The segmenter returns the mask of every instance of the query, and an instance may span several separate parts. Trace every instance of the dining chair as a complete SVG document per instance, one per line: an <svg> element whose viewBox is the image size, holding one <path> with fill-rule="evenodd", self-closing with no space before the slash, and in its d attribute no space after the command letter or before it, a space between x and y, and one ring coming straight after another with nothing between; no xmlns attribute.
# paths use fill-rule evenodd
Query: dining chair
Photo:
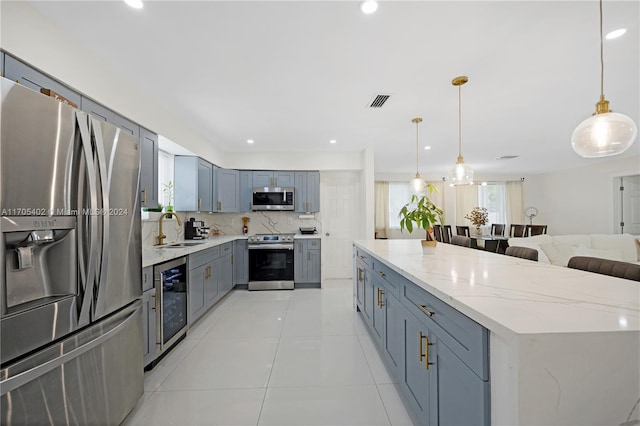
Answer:
<svg viewBox="0 0 640 426"><path fill-rule="evenodd" d="M452 228L451 225L444 225L443 228L443 242L446 243L451 243L452 232Z"/></svg>
<svg viewBox="0 0 640 426"><path fill-rule="evenodd" d="M631 280L640 281L640 265L626 262L600 258L581 256L576 256L569 259L567 267L574 269L577 269L600 274Z"/></svg>
<svg viewBox="0 0 640 426"><path fill-rule="evenodd" d="M526 226L525 225L517 224L511 224L510 226L509 237L515 238L516 237L524 237L525 235L525 230Z"/></svg>
<svg viewBox="0 0 640 426"><path fill-rule="evenodd" d="M469 226L456 226L456 235L470 237L470 230Z"/></svg>
<svg viewBox="0 0 640 426"><path fill-rule="evenodd" d="M538 261L538 251L535 249L524 247L515 246L511 246L506 248L505 255L529 260L534 261Z"/></svg>
<svg viewBox="0 0 640 426"><path fill-rule="evenodd" d="M524 236L527 237L538 235L546 234L547 232L547 225L526 225Z"/></svg>
<svg viewBox="0 0 640 426"><path fill-rule="evenodd" d="M453 235L451 238L451 244L466 247L471 247L471 238L467 237L468 236L457 235Z"/></svg>
<svg viewBox="0 0 640 426"><path fill-rule="evenodd" d="M433 226L434 230L434 234L436 241L441 242L443 242L443 235L442 226L439 224L437 224Z"/></svg>
<svg viewBox="0 0 640 426"><path fill-rule="evenodd" d="M504 236L504 233L506 225L504 224L492 224L491 227L491 235L494 236Z"/></svg>

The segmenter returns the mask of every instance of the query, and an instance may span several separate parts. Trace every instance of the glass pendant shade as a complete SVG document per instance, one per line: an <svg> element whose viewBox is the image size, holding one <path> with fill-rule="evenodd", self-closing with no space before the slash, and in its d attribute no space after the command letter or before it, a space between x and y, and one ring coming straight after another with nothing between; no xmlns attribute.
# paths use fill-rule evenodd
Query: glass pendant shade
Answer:
<svg viewBox="0 0 640 426"><path fill-rule="evenodd" d="M410 187L413 193L417 195L423 193L425 188L427 184L425 180L421 177L419 173L416 173L416 177L410 181Z"/></svg>
<svg viewBox="0 0 640 426"><path fill-rule="evenodd" d="M456 164L450 171L447 179L451 185L460 185L473 184L474 173L472 169L469 165L465 164L460 157Z"/></svg>
<svg viewBox="0 0 640 426"><path fill-rule="evenodd" d="M620 154L627 150L633 143L637 136L637 127L631 118L623 114L610 112L596 114L583 121L574 131L571 138L572 147L577 154L586 158L591 158L602 157Z"/></svg>

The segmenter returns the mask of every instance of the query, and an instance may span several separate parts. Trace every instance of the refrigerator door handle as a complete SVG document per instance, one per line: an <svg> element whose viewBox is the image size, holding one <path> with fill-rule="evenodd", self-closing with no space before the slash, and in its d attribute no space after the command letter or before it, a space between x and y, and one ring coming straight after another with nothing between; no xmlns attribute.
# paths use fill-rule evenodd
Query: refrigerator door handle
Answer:
<svg viewBox="0 0 640 426"><path fill-rule="evenodd" d="M79 208L80 217L78 221L79 237L88 233L89 237L88 248L85 240L80 240L78 249L80 276L83 293L78 325L83 326L88 324L91 320L91 311L94 294L94 286L96 279L96 236L98 232L98 226L96 217L97 209L96 173L93 157L93 153L87 115L76 110L76 121L80 134L81 150L85 161L84 174L79 174L78 190ZM89 211L87 216L86 210L84 183L86 178L89 188ZM88 217L88 230L83 229L86 224L84 217Z"/></svg>
<svg viewBox="0 0 640 426"><path fill-rule="evenodd" d="M96 242L99 250L96 269L98 273L96 291L96 302L94 308L96 316L101 316L104 312L104 298L105 292L102 286L106 285L109 255L108 250L110 242L109 238L110 232L110 205L109 201L111 170L107 170L107 164L104 148L104 144L100 122L96 119L90 116L90 127L92 139L95 141L94 147L96 155L96 169L99 182L97 184L98 196L98 200L101 204L99 215L96 215L96 220L101 222L102 228L100 241ZM116 152L117 146L117 137L112 149L112 153ZM109 163L113 165L113 159ZM116 132L120 132L119 128Z"/></svg>
<svg viewBox="0 0 640 426"><path fill-rule="evenodd" d="M126 318L116 325L96 338L60 356L38 365L35 367L8 378L0 382L0 394L4 395L45 374L55 369L65 363L97 347L115 335L119 333L136 314L140 305L138 302L128 308L132 311L128 313Z"/></svg>

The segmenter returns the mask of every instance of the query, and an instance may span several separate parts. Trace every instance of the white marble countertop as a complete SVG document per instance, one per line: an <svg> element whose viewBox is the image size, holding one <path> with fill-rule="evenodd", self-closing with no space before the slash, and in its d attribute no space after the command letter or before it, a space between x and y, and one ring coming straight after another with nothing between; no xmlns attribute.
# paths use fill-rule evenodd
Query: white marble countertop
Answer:
<svg viewBox="0 0 640 426"><path fill-rule="evenodd" d="M233 235L231 236L211 236L203 240L185 240L171 242L162 246L142 246L142 264L143 268L184 256L212 247L237 240L248 238L242 235ZM166 248L166 246L174 243L187 242L198 242L201 241L202 243L188 247L174 248Z"/></svg>
<svg viewBox="0 0 640 426"><path fill-rule="evenodd" d="M640 331L640 283L633 281L515 258L483 251L439 243L434 255L423 255L419 240L366 240L353 243L388 264L394 270L492 331L507 338L517 334Z"/></svg>
<svg viewBox="0 0 640 426"><path fill-rule="evenodd" d="M294 241L296 239L319 239L322 237L318 234L306 234L296 233L294 237Z"/></svg>

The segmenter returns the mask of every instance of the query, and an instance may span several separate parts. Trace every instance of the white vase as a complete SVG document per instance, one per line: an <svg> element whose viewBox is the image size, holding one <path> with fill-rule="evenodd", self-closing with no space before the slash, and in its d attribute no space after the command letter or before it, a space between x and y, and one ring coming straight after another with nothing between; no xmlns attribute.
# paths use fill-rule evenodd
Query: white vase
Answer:
<svg viewBox="0 0 640 426"><path fill-rule="evenodd" d="M421 240L422 250L424 255L427 255L434 254L436 250L437 241L433 241Z"/></svg>

